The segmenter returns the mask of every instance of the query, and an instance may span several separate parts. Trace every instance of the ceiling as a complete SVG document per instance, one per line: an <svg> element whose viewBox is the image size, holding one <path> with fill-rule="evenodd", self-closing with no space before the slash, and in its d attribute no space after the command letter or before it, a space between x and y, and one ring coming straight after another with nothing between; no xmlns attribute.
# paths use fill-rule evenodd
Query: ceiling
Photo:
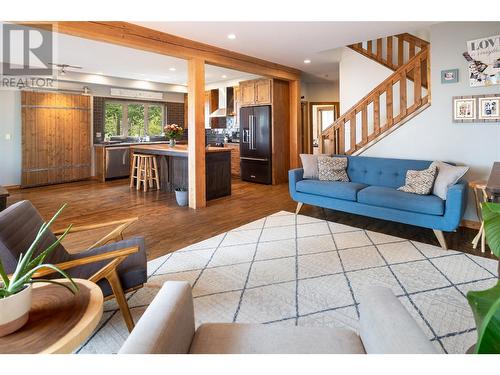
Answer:
<svg viewBox="0 0 500 375"><path fill-rule="evenodd" d="M299 69L304 72L304 81L338 81L338 63L340 59L340 48L353 43L405 32L411 32L429 27L433 22L380 22L375 22L134 22L138 24L150 28L219 47ZM233 32L237 37L231 40L226 37ZM304 59L311 59L311 64L304 64Z"/></svg>
<svg viewBox="0 0 500 375"><path fill-rule="evenodd" d="M187 85L187 64L186 60L176 58L144 51L62 34L55 34L54 63L79 66L83 69L68 68L67 72L85 73L89 74L131 79L177 85ZM252 79L258 76L238 71L209 65L208 65L207 64L205 78L206 84L211 85L221 82Z"/></svg>

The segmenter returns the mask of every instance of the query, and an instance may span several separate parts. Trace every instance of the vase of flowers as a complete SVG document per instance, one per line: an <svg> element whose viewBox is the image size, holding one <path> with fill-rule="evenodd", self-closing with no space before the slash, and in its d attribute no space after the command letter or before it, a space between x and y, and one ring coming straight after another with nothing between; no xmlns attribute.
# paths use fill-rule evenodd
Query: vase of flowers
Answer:
<svg viewBox="0 0 500 375"><path fill-rule="evenodd" d="M174 147L176 143L176 140L180 138L182 136L184 129L180 126L176 124L169 124L165 125L164 130L165 136L169 139L169 143L170 147Z"/></svg>
<svg viewBox="0 0 500 375"><path fill-rule="evenodd" d="M51 225L57 218L66 205L64 205L54 216L48 223L44 223L38 232L34 240L24 254L21 254L16 267L12 275L8 276L0 259L0 337L5 336L21 328L28 320L32 302L32 284L42 282L50 283L59 285L68 289L73 293L77 292L78 288L74 281L62 270L55 265L43 263L47 256L55 249L68 233L71 228L71 226L65 231L63 235L43 251L36 253L39 244L45 234ZM70 283L63 283L58 281L36 278L36 272L45 268L49 268L58 273L65 279Z"/></svg>

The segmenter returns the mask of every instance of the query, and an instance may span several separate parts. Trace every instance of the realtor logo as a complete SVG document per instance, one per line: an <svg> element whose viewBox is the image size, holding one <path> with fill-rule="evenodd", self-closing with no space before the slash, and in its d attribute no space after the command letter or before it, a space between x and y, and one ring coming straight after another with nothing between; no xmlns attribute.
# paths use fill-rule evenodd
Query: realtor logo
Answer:
<svg viewBox="0 0 500 375"><path fill-rule="evenodd" d="M53 60L53 40L52 27L48 25L44 25L45 28L49 26L49 29L38 29L36 25L29 26L9 24L2 24L2 60L3 64L2 74L5 76L52 76L53 72L50 64Z"/></svg>

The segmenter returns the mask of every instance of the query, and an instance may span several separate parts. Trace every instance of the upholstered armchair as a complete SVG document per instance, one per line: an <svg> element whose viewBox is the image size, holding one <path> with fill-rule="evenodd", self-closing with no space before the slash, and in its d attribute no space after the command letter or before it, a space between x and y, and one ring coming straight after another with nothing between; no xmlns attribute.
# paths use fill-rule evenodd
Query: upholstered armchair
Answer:
<svg viewBox="0 0 500 375"><path fill-rule="evenodd" d="M146 282L147 276L146 256L144 238L140 237L128 239L123 239L123 231L138 219L132 218L123 220L85 226L73 227L69 233L88 231L103 227L116 226L116 228L85 250L76 253L68 252L61 243L50 255L46 260L64 270L72 277L89 279L100 286L106 299L115 297L130 332L135 326L125 296L126 292L140 288ZM7 273L12 274L21 253L25 252L33 241L39 229L44 221L34 206L28 201L22 201L12 205L0 213L0 258ZM62 232L53 232L47 231L44 237L39 243L38 252L42 251L55 241ZM34 276L47 278L59 277L51 270L43 270Z"/></svg>

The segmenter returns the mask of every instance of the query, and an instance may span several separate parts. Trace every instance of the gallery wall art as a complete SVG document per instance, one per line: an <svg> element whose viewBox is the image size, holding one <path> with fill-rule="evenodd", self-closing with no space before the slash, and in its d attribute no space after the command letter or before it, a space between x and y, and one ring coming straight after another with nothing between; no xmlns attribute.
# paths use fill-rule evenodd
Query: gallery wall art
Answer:
<svg viewBox="0 0 500 375"><path fill-rule="evenodd" d="M467 51L463 53L463 55L469 64L468 64L470 87L478 87L496 85L500 85L500 35L496 35L469 41L467 43Z"/></svg>
<svg viewBox="0 0 500 375"><path fill-rule="evenodd" d="M487 123L493 122L500 123L500 94L491 94L489 95L459 96L453 97L452 101L453 105L453 121L459 123L471 123L473 122L478 123L482 122Z"/></svg>

